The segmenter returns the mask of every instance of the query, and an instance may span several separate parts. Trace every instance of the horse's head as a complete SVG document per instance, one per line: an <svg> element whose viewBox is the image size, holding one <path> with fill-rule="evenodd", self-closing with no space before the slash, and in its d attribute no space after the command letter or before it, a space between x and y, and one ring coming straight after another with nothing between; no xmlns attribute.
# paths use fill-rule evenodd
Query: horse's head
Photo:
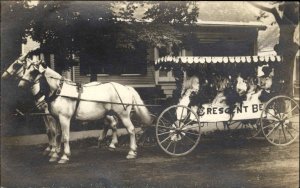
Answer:
<svg viewBox="0 0 300 188"><path fill-rule="evenodd" d="M2 75L2 79L6 79L10 77L15 77L13 78L18 79L22 78L24 72L25 66L26 68L29 62L30 64L30 58L32 58L38 52L39 52L38 48L36 48L21 56L15 61L6 69Z"/></svg>
<svg viewBox="0 0 300 188"><path fill-rule="evenodd" d="M46 67L43 61L39 60L37 61L30 61L24 68L23 75L20 79L20 81L18 85L18 87L25 87L29 85L27 84L33 85L37 82L38 82L44 72L45 72L46 68Z"/></svg>
<svg viewBox="0 0 300 188"><path fill-rule="evenodd" d="M2 75L2 79L6 79L10 77L15 77L17 79L22 77L23 75L25 65L26 67L27 61L28 60L26 55L20 57L9 66Z"/></svg>

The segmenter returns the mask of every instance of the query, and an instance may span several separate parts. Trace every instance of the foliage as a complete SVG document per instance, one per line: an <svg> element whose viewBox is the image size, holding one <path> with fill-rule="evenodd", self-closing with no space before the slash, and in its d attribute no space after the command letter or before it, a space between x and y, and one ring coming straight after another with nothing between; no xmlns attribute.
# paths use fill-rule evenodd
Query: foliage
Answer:
<svg viewBox="0 0 300 188"><path fill-rule="evenodd" d="M293 74L292 74L294 67L294 62L296 54L299 49L298 44L294 41L294 37L295 33L300 33L295 31L299 23L299 2L287 2L283 1L281 2L269 2L268 5L255 2L251 2L252 5L262 10L260 15L258 19L267 18L266 12L271 14L274 18L279 27L280 31L279 42L274 48L277 53L278 54L283 56L284 62L282 66L278 72L278 76L283 79L286 84L287 88L287 94L291 95L293 86Z"/></svg>
<svg viewBox="0 0 300 188"><path fill-rule="evenodd" d="M79 56L83 53L86 58L84 63L100 63L112 57L117 53L121 55L135 50L140 42L152 46L166 46L171 43L177 45L182 43L174 26L180 24L190 24L196 21L197 14L197 8L190 2L180 2L176 3L170 2L103 2L91 1L87 2L81 1L39 1L38 6L29 7L24 0L23 2L6 2L5 6L9 6L14 11L6 11L2 17L8 19L17 18L19 23L14 22L14 31L22 35L25 40L26 36L31 35L33 40L41 42L41 51L45 53L54 53L56 58L56 66L65 69L75 64L74 55ZM145 7L144 17L137 18L137 7ZM152 19L152 23L147 21Z"/></svg>

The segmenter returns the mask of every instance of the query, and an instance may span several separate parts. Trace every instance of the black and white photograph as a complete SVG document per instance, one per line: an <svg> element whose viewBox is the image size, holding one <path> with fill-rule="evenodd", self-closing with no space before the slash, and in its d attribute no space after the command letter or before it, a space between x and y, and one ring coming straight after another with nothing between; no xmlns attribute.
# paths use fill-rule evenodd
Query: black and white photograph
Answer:
<svg viewBox="0 0 300 188"><path fill-rule="evenodd" d="M299 1L46 1L22 0L18 1L1 1L1 123L1 188L220 188L234 187L241 188L299 188L299 182L299 34Z"/></svg>

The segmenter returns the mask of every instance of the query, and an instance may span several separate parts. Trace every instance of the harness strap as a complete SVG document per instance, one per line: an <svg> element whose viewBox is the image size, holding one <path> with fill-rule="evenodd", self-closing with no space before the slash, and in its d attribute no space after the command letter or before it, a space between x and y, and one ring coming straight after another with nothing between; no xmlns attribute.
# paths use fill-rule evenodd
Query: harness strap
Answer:
<svg viewBox="0 0 300 188"><path fill-rule="evenodd" d="M11 76L12 76L14 75L9 72L10 71L5 70L4 72L10 75Z"/></svg>
<svg viewBox="0 0 300 188"><path fill-rule="evenodd" d="M59 86L56 92L55 91L56 95L59 95L61 92L62 87L64 83L64 79L65 81L64 77L61 77L59 84Z"/></svg>
<svg viewBox="0 0 300 188"><path fill-rule="evenodd" d="M44 96L44 94L41 90L36 94L34 96L34 100L37 101L42 97Z"/></svg>
<svg viewBox="0 0 300 188"><path fill-rule="evenodd" d="M63 85L65 79L63 78L65 77L61 77L59 84L59 85L58 89L54 92L53 93L52 95L46 98L46 102L49 103L53 101L57 98L61 91L61 89Z"/></svg>
<svg viewBox="0 0 300 188"><path fill-rule="evenodd" d="M75 116L77 112L78 107L81 99L81 95L83 91L82 84L79 83L77 86L78 97L77 98L75 108L74 115L72 116Z"/></svg>
<svg viewBox="0 0 300 188"><path fill-rule="evenodd" d="M113 83L109 83L112 85L118 96L125 111L126 111L126 110L129 105L125 106L125 105L122 100L118 92Z"/></svg>

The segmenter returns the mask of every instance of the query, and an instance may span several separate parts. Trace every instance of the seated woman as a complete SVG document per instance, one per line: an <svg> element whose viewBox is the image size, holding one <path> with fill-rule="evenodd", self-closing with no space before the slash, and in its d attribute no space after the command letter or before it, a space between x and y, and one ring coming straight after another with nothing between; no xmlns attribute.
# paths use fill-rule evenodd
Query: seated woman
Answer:
<svg viewBox="0 0 300 188"><path fill-rule="evenodd" d="M191 97L196 95L198 93L199 89L199 79L197 76L193 76L186 80L186 81L183 85L181 99L180 97L178 105L181 105L190 107L191 99ZM185 118L187 114L186 110L181 108L177 108L176 115L177 113L177 119L183 119Z"/></svg>
<svg viewBox="0 0 300 188"><path fill-rule="evenodd" d="M221 78L223 77L217 77L215 81L216 82L215 84L217 93L213 101L212 100L212 105L214 106L225 107L227 105L226 102L226 97L224 93L225 89L229 87L229 79L225 77Z"/></svg>
<svg viewBox="0 0 300 188"><path fill-rule="evenodd" d="M262 102L266 102L271 98L272 98L274 94L272 93L273 81L274 71L269 65L265 65L263 66L258 68L258 74L259 86L262 90L260 97L259 95L259 100Z"/></svg>

